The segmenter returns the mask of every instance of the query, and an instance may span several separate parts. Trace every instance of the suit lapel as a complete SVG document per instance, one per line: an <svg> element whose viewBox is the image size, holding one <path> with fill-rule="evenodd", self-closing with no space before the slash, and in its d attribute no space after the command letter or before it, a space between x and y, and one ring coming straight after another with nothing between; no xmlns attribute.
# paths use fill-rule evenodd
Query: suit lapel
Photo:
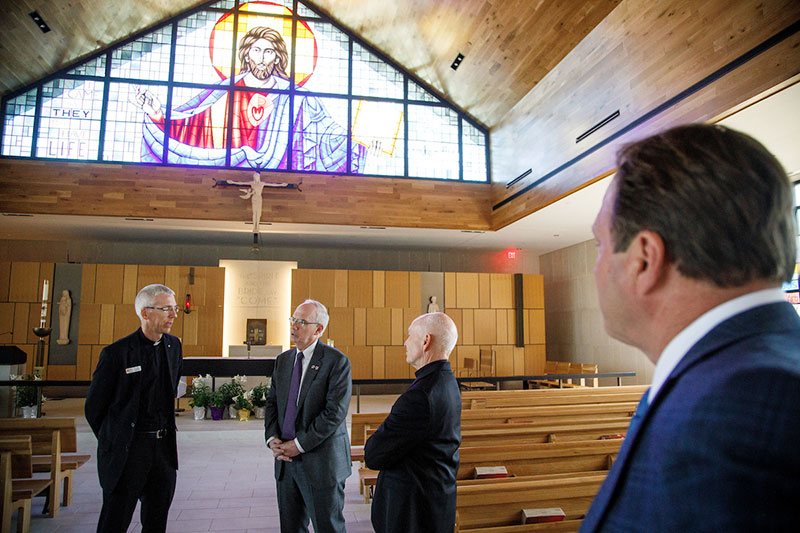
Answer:
<svg viewBox="0 0 800 533"><path fill-rule="evenodd" d="M629 457L637 445L638 436L642 433L659 406L669 394L681 376L702 360L712 356L720 350L747 337L758 333L777 332L796 329L800 320L789 303L780 302L757 307L734 316L718 325L701 339L689 350L669 376L651 404L644 413L640 422L633 430L627 434L614 465L596 497L580 531L593 531L601 522L616 492L620 478L624 476L629 466Z"/></svg>

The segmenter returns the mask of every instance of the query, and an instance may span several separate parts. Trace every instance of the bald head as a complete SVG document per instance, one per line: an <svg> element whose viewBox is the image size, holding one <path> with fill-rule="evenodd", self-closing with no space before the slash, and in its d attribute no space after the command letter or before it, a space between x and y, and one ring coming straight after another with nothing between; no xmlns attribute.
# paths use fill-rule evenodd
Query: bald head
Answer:
<svg viewBox="0 0 800 533"><path fill-rule="evenodd" d="M408 332L409 336L405 343L407 352L407 362L417 369L433 361L447 359L455 346L458 336L457 329L451 318L442 312L423 314L415 319L410 326Z"/></svg>

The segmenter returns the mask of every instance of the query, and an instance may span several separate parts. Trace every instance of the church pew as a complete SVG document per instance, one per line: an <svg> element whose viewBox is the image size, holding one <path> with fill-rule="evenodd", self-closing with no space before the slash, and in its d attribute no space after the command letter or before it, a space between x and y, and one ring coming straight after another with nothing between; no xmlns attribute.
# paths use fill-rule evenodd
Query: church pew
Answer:
<svg viewBox="0 0 800 533"><path fill-rule="evenodd" d="M520 525L522 509L535 508L561 508L564 512L566 521L579 520L583 518L606 476L606 472L582 474L554 479L543 479L516 481L486 485L463 485L458 487L456 526L456 533L479 531L483 528Z"/></svg>
<svg viewBox="0 0 800 533"><path fill-rule="evenodd" d="M606 437L625 434L630 420L623 421L610 423L601 421L579 423L548 427L511 427L500 429L462 429L462 447L498 445L527 444L570 441L596 440Z"/></svg>
<svg viewBox="0 0 800 533"><path fill-rule="evenodd" d="M17 533L30 532L31 508L32 498L47 490L51 484L50 479L32 479L33 473L31 459L32 445L31 436L0 437L0 533L11 533L11 519L14 511L19 510L17 514Z"/></svg>
<svg viewBox="0 0 800 533"><path fill-rule="evenodd" d="M473 480L476 466L505 466L509 476L516 477L563 473L572 473L592 471L605 471L609 469L621 446L623 439L611 439L607 440L573 441L516 445L480 446L475 447L462 445L459 449L460 463L457 480Z"/></svg>
<svg viewBox="0 0 800 533"><path fill-rule="evenodd" d="M587 404L639 401L642 395L649 387L636 385L636 386L602 387L596 388L592 387L573 389L542 389L491 391L462 391L462 410L488 408L529 407L551 405L564 405Z"/></svg>
<svg viewBox="0 0 800 533"><path fill-rule="evenodd" d="M589 509L593 499L606 477L606 472L600 472L553 479L538 479L531 481L513 481L491 485L467 485L458 487L458 499L456 505L456 531L462 533L488 527L509 526L519 525L523 509L559 507L565 512L565 520L581 520Z"/></svg>
<svg viewBox="0 0 800 533"><path fill-rule="evenodd" d="M552 423L556 424L567 423L584 423L597 422L603 419L618 419L633 416L639 401L619 402L592 404L560 405L548 405L532 407L520 407L501 409L477 409L461 410L462 431L468 427L477 428L484 426L492 427L496 424L532 422ZM389 413L354 413L352 417L351 430L351 444L356 446L365 444L365 426L377 428Z"/></svg>
<svg viewBox="0 0 800 533"><path fill-rule="evenodd" d="M67 507L71 504L73 487L73 472L92 457L86 454L77 454L77 438L74 418L34 418L33 419L17 418L0 419L0 437L9 437L23 435L31 435L33 450L32 462L33 472L49 472L53 484L48 500L48 506L52 507L51 515L57 516L59 505ZM58 453L53 439L58 434Z"/></svg>
<svg viewBox="0 0 800 533"><path fill-rule="evenodd" d="M531 532L538 533L573 533L578 531L582 522L581 518L573 520L566 520L558 522L505 526L478 528L469 530L470 532L479 533L527 533Z"/></svg>

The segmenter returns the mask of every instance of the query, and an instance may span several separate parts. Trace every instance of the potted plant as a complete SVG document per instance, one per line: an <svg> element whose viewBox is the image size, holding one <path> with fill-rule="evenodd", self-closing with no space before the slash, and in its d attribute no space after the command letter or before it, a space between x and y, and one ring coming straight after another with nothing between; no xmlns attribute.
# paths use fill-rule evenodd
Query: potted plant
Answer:
<svg viewBox="0 0 800 533"><path fill-rule="evenodd" d="M37 387L32 385L17 385L13 387L15 395L15 406L21 410L23 418L37 418ZM24 375L22 376L11 376L12 380L33 381L40 379L38 376L30 375Z"/></svg>
<svg viewBox="0 0 800 533"><path fill-rule="evenodd" d="M231 419L236 417L236 411L234 405L237 396L244 394L245 390L243 385L246 380L244 376L237 375L232 378L231 382L223 384L219 387L219 391L221 392L225 406L229 406L229 415Z"/></svg>
<svg viewBox="0 0 800 533"><path fill-rule="evenodd" d="M217 389L209 394L210 409L213 420L221 420L223 413L227 406L221 391Z"/></svg>
<svg viewBox="0 0 800 533"><path fill-rule="evenodd" d="M210 404L211 387L209 385L211 378L208 374L204 377L200 375L193 380L190 393L189 405L192 407L195 420L201 420L205 418L206 409Z"/></svg>
<svg viewBox="0 0 800 533"><path fill-rule="evenodd" d="M253 405L250 399L252 395L251 390L237 396L234 403L234 407L237 411L238 415L240 421L248 421L250 414Z"/></svg>
<svg viewBox="0 0 800 533"><path fill-rule="evenodd" d="M255 412L255 417L259 419L263 419L265 415L266 396L269 390L270 384L270 378L267 378L268 381L262 384L256 386L250 390L251 396L251 400L253 404Z"/></svg>

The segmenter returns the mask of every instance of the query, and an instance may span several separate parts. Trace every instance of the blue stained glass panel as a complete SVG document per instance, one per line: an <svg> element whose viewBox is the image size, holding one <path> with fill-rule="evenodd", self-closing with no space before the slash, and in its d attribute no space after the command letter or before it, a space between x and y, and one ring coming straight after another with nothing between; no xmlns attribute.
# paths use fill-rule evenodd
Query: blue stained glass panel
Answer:
<svg viewBox="0 0 800 533"><path fill-rule="evenodd" d="M2 144L2 156L8 156L30 157L31 153L35 113L37 88L6 102Z"/></svg>
<svg viewBox="0 0 800 533"><path fill-rule="evenodd" d="M142 37L115 50L112 55L111 77L117 77L150 80L167 80L169 72L172 27L169 25L165 27L147 34Z"/></svg>
<svg viewBox="0 0 800 533"><path fill-rule="evenodd" d="M106 62L106 55L102 55L79 66L69 71L67 74L79 76L105 76Z"/></svg>

